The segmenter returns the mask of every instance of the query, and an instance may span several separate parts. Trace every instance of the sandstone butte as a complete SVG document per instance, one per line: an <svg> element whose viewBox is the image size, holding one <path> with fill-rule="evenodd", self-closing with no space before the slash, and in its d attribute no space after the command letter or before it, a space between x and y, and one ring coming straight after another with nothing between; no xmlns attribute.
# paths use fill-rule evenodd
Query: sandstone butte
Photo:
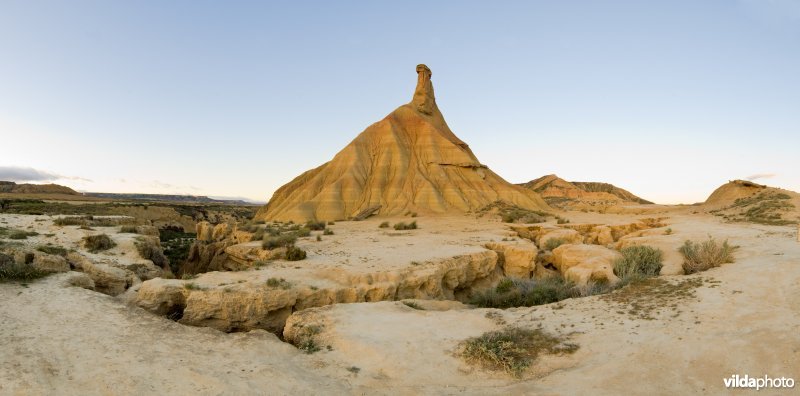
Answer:
<svg viewBox="0 0 800 396"><path fill-rule="evenodd" d="M496 201L501 200L529 210L550 209L543 199L533 191L509 183L480 163L468 146L451 131L436 104L430 70L427 65L417 65L417 85L411 102L401 106L384 118L368 127L330 161L314 169L305 172L277 190L268 203L257 212L254 220L277 221L339 220L352 218L362 211L377 208L376 214L383 216L403 215L409 212L423 214L455 214L478 210Z"/></svg>

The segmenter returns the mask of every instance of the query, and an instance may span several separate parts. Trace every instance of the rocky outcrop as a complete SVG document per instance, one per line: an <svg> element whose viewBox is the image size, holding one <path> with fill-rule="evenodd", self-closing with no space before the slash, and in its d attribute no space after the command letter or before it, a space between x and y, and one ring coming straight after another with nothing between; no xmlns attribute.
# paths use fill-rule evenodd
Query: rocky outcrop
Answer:
<svg viewBox="0 0 800 396"><path fill-rule="evenodd" d="M479 162L468 146L450 130L436 104L431 79L431 71L426 65L418 65L417 85L411 102L398 108L382 120L368 127L329 162L304 173L276 191L269 203L256 214L255 219L302 222L308 220L331 220L350 219L366 209L380 206L377 215L402 215L409 212L424 214L462 213L478 210L498 200L502 200L526 209L549 209L547 205L535 192L508 183Z"/></svg>
<svg viewBox="0 0 800 396"><path fill-rule="evenodd" d="M234 255L232 264L226 250L230 247L240 243L249 242L252 236L250 232L239 231L236 226L228 223L214 224L203 221L196 224L196 240L190 248L187 260L182 264L179 274L195 274L212 271L241 269L243 264L241 259L245 252L239 252L240 260L236 260L237 255Z"/></svg>
<svg viewBox="0 0 800 396"><path fill-rule="evenodd" d="M643 218L638 221L631 223L606 225L602 224L567 224L555 226L551 225L512 225L511 228L521 237L535 242L537 246L544 247L549 239L561 239L566 243L578 244L583 243L607 246L612 244L625 236L634 234L641 231L664 227L666 218L659 217L657 218Z"/></svg>
<svg viewBox="0 0 800 396"><path fill-rule="evenodd" d="M89 276L93 281L95 285L95 289L99 292L113 296L116 296L122 293L134 283L135 276L132 272L104 263L96 263L78 253L71 253L66 257L76 268L81 270Z"/></svg>
<svg viewBox="0 0 800 396"><path fill-rule="evenodd" d="M113 296L120 295L133 285L137 284L144 280L156 278L164 275L164 271L148 260L132 261L126 261L122 262L104 258L88 257L76 252L67 253L66 259L75 270L81 271L88 275L94 283L94 289L99 292Z"/></svg>
<svg viewBox="0 0 800 396"><path fill-rule="evenodd" d="M491 242L486 245L487 248L497 252L498 256L498 264L502 269L505 276L529 279L536 268L535 260L539 251L533 243L522 244L522 243L513 244L502 242Z"/></svg>
<svg viewBox="0 0 800 396"><path fill-rule="evenodd" d="M552 251L552 263L565 278L574 282L578 285L584 285L590 281L606 281L611 283L615 283L619 281L613 271L613 265L616 260L622 257L620 253L604 247L596 245L574 244L566 244L560 246Z"/></svg>
<svg viewBox="0 0 800 396"><path fill-rule="evenodd" d="M153 279L142 284L135 299L137 305L161 315L177 315L182 324L211 327L228 332L260 328L280 333L287 318L293 311L339 303L370 302L413 298L426 299L467 299L473 288L489 288L500 276L497 266L498 258L494 251L487 250L422 264L397 271L360 274L348 274L342 271L317 271L313 275L276 281L267 271L227 272L206 273L193 280Z"/></svg>

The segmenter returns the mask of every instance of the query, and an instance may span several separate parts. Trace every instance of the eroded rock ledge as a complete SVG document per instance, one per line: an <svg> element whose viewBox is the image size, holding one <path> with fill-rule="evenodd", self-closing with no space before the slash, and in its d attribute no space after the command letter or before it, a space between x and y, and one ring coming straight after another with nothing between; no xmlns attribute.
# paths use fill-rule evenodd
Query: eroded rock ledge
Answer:
<svg viewBox="0 0 800 396"><path fill-rule="evenodd" d="M135 300L136 304L152 312L170 317L188 325L212 327L227 332L264 329L280 334L289 315L298 310L340 303L390 301L410 298L427 299L466 299L473 288L489 287L502 275L502 269L498 267L498 255L495 251L487 250L432 262L421 263L402 270L361 274L349 274L338 271L319 271L313 275L306 274L295 278L274 278L270 270L259 270L235 272L214 272L203 274L193 280L155 279L142 283Z"/></svg>

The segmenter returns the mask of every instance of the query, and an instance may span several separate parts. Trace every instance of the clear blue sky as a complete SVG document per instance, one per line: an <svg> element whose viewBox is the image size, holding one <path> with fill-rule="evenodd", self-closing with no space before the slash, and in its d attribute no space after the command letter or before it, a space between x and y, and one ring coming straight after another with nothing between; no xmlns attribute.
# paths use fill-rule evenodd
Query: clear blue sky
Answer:
<svg viewBox="0 0 800 396"><path fill-rule="evenodd" d="M608 181L658 203L698 202L728 179L753 177L759 182L800 191L800 0L529 1L521 2L413 1L282 2L186 1L0 1L0 172L39 181L52 180L88 191L183 193L268 199L274 190L302 172L329 160L362 130L412 98L417 62L430 65L439 106L454 132L468 143L481 161L511 182L523 182L551 172L576 181Z"/></svg>

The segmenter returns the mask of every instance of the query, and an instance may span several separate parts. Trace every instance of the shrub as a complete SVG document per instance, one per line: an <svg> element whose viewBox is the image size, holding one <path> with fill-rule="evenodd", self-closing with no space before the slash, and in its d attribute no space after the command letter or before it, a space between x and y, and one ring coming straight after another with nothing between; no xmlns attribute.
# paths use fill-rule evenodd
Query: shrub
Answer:
<svg viewBox="0 0 800 396"><path fill-rule="evenodd" d="M311 230L308 228L303 227L296 230L294 233L297 237L308 237L310 234Z"/></svg>
<svg viewBox="0 0 800 396"><path fill-rule="evenodd" d="M561 216L556 216L557 224L567 224L571 221L565 218L559 217Z"/></svg>
<svg viewBox="0 0 800 396"><path fill-rule="evenodd" d="M134 233L134 234L138 233L135 225L124 225L120 227L120 229L119 233Z"/></svg>
<svg viewBox="0 0 800 396"><path fill-rule="evenodd" d="M335 222L333 221L328 221L327 225L335 225Z"/></svg>
<svg viewBox="0 0 800 396"><path fill-rule="evenodd" d="M307 228L310 230L317 231L324 230L326 227L326 223L323 221L318 221L320 222L314 221L310 221L306 223L305 228Z"/></svg>
<svg viewBox="0 0 800 396"><path fill-rule="evenodd" d="M316 343L315 336L321 332L322 328L316 325L310 325L312 326L307 326L300 329L295 337L294 341L299 350L300 350L307 354L311 354L320 351L321 347Z"/></svg>
<svg viewBox="0 0 800 396"><path fill-rule="evenodd" d="M91 216L86 217L82 216L78 217L74 216L64 217L55 219L53 223L58 226L79 225L85 225L87 220L91 218Z"/></svg>
<svg viewBox="0 0 800 396"><path fill-rule="evenodd" d="M323 231L323 235L334 235L334 231L330 229L326 229Z"/></svg>
<svg viewBox="0 0 800 396"><path fill-rule="evenodd" d="M271 236L265 237L262 244L262 248L271 250L278 247L284 247L292 245L296 242L297 238L293 233L275 236Z"/></svg>
<svg viewBox="0 0 800 396"><path fill-rule="evenodd" d="M169 261L160 247L146 238L139 237L135 242L137 250L141 257L152 261L154 265L163 268L168 268L169 264Z"/></svg>
<svg viewBox="0 0 800 396"><path fill-rule="evenodd" d="M184 284L184 288L188 290L204 290L200 286L193 282L189 282Z"/></svg>
<svg viewBox="0 0 800 396"><path fill-rule="evenodd" d="M390 225L391 224L387 221L382 222L379 226L379 228L388 228Z"/></svg>
<svg viewBox="0 0 800 396"><path fill-rule="evenodd" d="M684 256L683 268L686 274L690 274L707 270L714 267L717 267L724 263L730 263L734 262L733 251L737 248L728 244L727 240L720 244L714 238L710 238L703 242L685 241L684 245L679 248L679 252Z"/></svg>
<svg viewBox="0 0 800 396"><path fill-rule="evenodd" d="M14 258L6 254L0 253L0 282L11 281L27 281L37 279L48 275L49 273L36 269L28 263L19 264L15 262Z"/></svg>
<svg viewBox="0 0 800 396"><path fill-rule="evenodd" d="M305 259L307 255L305 251L293 245L287 248L286 255L286 261L297 261Z"/></svg>
<svg viewBox="0 0 800 396"><path fill-rule="evenodd" d="M93 253L113 248L116 244L108 235L104 234L99 234L88 236L83 238L84 245L86 249Z"/></svg>
<svg viewBox="0 0 800 396"><path fill-rule="evenodd" d="M614 274L624 280L631 278L642 278L658 276L662 267L662 254L661 250L648 246L630 246L619 250L623 257L618 259L614 263Z"/></svg>
<svg viewBox="0 0 800 396"><path fill-rule="evenodd" d="M291 283L287 281L283 278L270 278L266 281L266 285L271 288L280 288L286 290L291 289L292 285Z"/></svg>
<svg viewBox="0 0 800 396"><path fill-rule="evenodd" d="M394 229L397 230L411 230L416 229L418 228L416 220L408 224L403 222L397 223L394 225Z"/></svg>
<svg viewBox="0 0 800 396"><path fill-rule="evenodd" d="M674 231L670 228L668 228L664 231L664 235L671 235L673 232Z"/></svg>
<svg viewBox="0 0 800 396"><path fill-rule="evenodd" d="M316 237L316 241L322 241L322 239L320 235L317 235Z"/></svg>
<svg viewBox="0 0 800 396"><path fill-rule="evenodd" d="M414 301L403 301L402 303L407 306L414 309L419 310L426 310Z"/></svg>
<svg viewBox="0 0 800 396"><path fill-rule="evenodd" d="M38 232L17 230L13 230L8 233L7 237L8 239L19 240L26 239L30 236L35 236L40 234L36 233Z"/></svg>
<svg viewBox="0 0 800 396"><path fill-rule="evenodd" d="M567 241L567 240L563 238L551 238L546 241L544 245L544 249L547 250L551 251L568 242Z"/></svg>
<svg viewBox="0 0 800 396"><path fill-rule="evenodd" d="M460 354L466 361L478 363L491 370L504 370L513 376L518 377L529 367L541 353L557 354L572 353L578 349L578 345L565 343L562 339L548 334L539 329L530 330L513 327L502 330L488 332L476 337L470 338L463 342Z"/></svg>
<svg viewBox="0 0 800 396"><path fill-rule="evenodd" d="M67 252L68 251L64 248L59 246L52 246L44 245L46 246L41 246L37 247L37 250L45 253L55 255L66 256Z"/></svg>
<svg viewBox="0 0 800 396"><path fill-rule="evenodd" d="M495 288L480 292L474 293L469 303L484 308L504 308L541 305L555 302L574 297L580 296L579 290L575 288L574 284L565 280L561 277L551 277L538 280L528 279L517 279L507 278L502 280Z"/></svg>

